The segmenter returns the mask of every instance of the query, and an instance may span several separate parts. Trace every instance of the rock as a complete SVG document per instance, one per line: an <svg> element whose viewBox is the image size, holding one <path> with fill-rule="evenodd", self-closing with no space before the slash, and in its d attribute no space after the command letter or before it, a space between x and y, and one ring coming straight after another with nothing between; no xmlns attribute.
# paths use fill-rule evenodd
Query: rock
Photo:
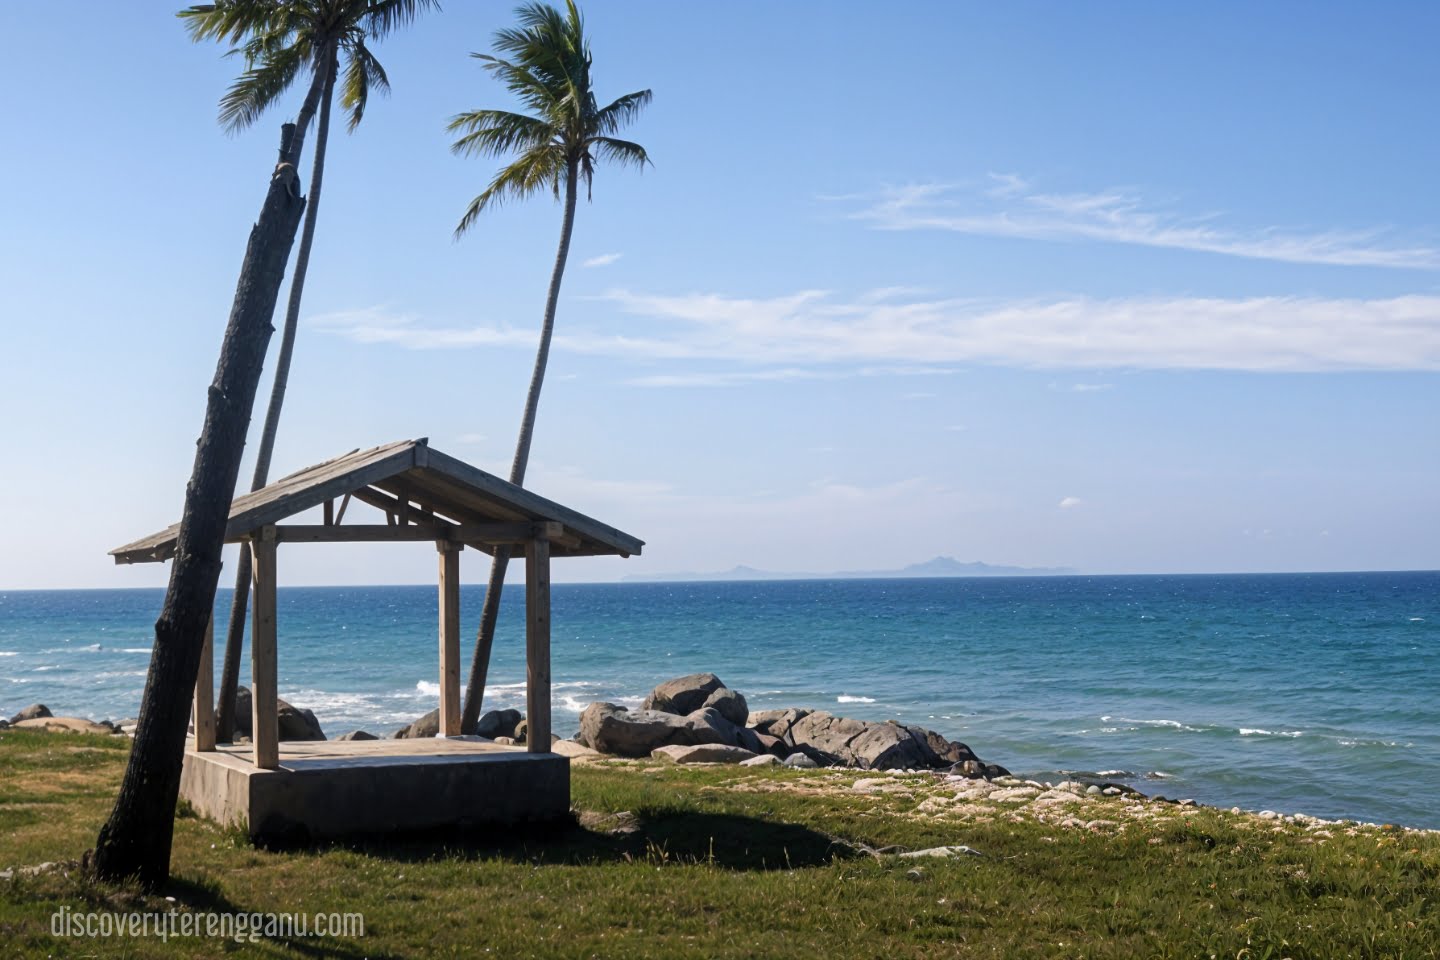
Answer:
<svg viewBox="0 0 1440 960"><path fill-rule="evenodd" d="M738 733L737 729L712 708L702 709L686 717L652 710L630 711L620 705L600 702L590 704L581 715L581 734L576 741L601 753L632 757L648 757L656 747L674 744L691 745L715 743L735 745Z"/></svg>
<svg viewBox="0 0 1440 960"><path fill-rule="evenodd" d="M777 756L768 753L760 755L741 761L740 765L749 767L778 765L782 764L782 760Z"/></svg>
<svg viewBox="0 0 1440 960"><path fill-rule="evenodd" d="M982 857L986 855L975 849L964 845L954 845L930 848L914 851L898 853L899 857L912 859L925 858L951 858L963 856L973 856Z"/></svg>
<svg viewBox="0 0 1440 960"><path fill-rule="evenodd" d="M653 750L651 756L657 759L666 759L678 764L711 763L737 764L747 760L756 758L757 754L740 747L721 744L701 744L692 746L674 745L663 746Z"/></svg>
<svg viewBox="0 0 1440 960"><path fill-rule="evenodd" d="M789 754L790 750L783 740L778 737L752 730L748 731L754 735L755 741L761 748L758 752L762 752L772 754L782 759Z"/></svg>
<svg viewBox="0 0 1440 960"><path fill-rule="evenodd" d="M947 765L968 761L975 761L979 759L967 745L956 741L950 741L937 731L923 730L924 739L929 749L937 758L938 762Z"/></svg>
<svg viewBox="0 0 1440 960"><path fill-rule="evenodd" d="M769 710L750 713L747 719L747 725L758 733L774 736L782 740L786 738L791 728L795 723L809 715L812 711L800 707L790 709Z"/></svg>
<svg viewBox="0 0 1440 960"><path fill-rule="evenodd" d="M523 744L527 743L528 733L528 724L526 720L520 719L514 726L510 735L516 744Z"/></svg>
<svg viewBox="0 0 1440 960"><path fill-rule="evenodd" d="M924 738L926 731L906 727L893 723L873 724L848 744L853 759L852 764L863 768L881 770L927 768L936 765L936 756Z"/></svg>
<svg viewBox="0 0 1440 960"><path fill-rule="evenodd" d="M925 879L925 873L923 869L919 868L913 868L907 871L906 876L907 879L913 882L919 882Z"/></svg>
<svg viewBox="0 0 1440 960"><path fill-rule="evenodd" d="M784 739L798 747L804 745L845 760L854 755L847 749L851 742L867 731L870 725L863 721L835 716L827 712L820 711L809 714L796 722L791 726Z"/></svg>
<svg viewBox="0 0 1440 960"><path fill-rule="evenodd" d="M515 737L517 725L522 721L523 717L519 710L509 709L490 711L484 714L479 720L476 727L476 734L487 739L493 739L500 736Z"/></svg>
<svg viewBox="0 0 1440 960"><path fill-rule="evenodd" d="M711 694L726 686L714 673L698 673L668 680L654 688L641 705L641 710L675 714L684 716L704 707Z"/></svg>
<svg viewBox="0 0 1440 960"><path fill-rule="evenodd" d="M9 723L16 726L22 721L52 717L53 715L49 708L43 704L37 703L26 707L10 718Z"/></svg>
<svg viewBox="0 0 1440 960"><path fill-rule="evenodd" d="M799 769L814 769L818 768L819 764L804 753L797 752L792 754L782 762L784 766Z"/></svg>
<svg viewBox="0 0 1440 960"><path fill-rule="evenodd" d="M1123 791L1117 787L1112 786L1106 787L1100 792L1105 796L1110 797L1122 795Z"/></svg>
<svg viewBox="0 0 1440 960"><path fill-rule="evenodd" d="M114 726L117 732L134 737L135 729L138 724L138 718L127 718L115 722Z"/></svg>
<svg viewBox="0 0 1440 960"><path fill-rule="evenodd" d="M47 716L21 720L10 725L17 729L26 729L41 730L54 733L86 733L106 735L114 734L113 728L93 722L87 719Z"/></svg>
<svg viewBox="0 0 1440 960"><path fill-rule="evenodd" d="M587 759L601 757L600 753L573 740L559 739L552 744L552 752L573 759Z"/></svg>
<svg viewBox="0 0 1440 960"><path fill-rule="evenodd" d="M308 709L298 708L277 697L277 711L280 741L322 741L327 739L314 713ZM250 688L241 685L237 690L235 719L237 743L240 736L253 738L253 704ZM133 734L133 729L126 727L126 731Z"/></svg>
<svg viewBox="0 0 1440 960"><path fill-rule="evenodd" d="M381 739L375 735L363 730L357 730L337 736L335 741L368 741Z"/></svg>
<svg viewBox="0 0 1440 960"><path fill-rule="evenodd" d="M729 722L744 729L749 715L748 706L744 697L739 692L723 687L712 692L701 706L715 709Z"/></svg>
<svg viewBox="0 0 1440 960"><path fill-rule="evenodd" d="M439 728L439 713L438 708L396 731L394 737L400 739L414 739L438 736Z"/></svg>
<svg viewBox="0 0 1440 960"><path fill-rule="evenodd" d="M9 721L3 718L0 718L0 730L7 729L10 725Z"/></svg>
<svg viewBox="0 0 1440 960"><path fill-rule="evenodd" d="M280 699L277 703L278 709L279 741L323 741L327 739L313 711L295 707Z"/></svg>
<svg viewBox="0 0 1440 960"><path fill-rule="evenodd" d="M1086 789L1086 794L1091 795L1098 795L1102 794L1102 787L1091 783Z"/></svg>
<svg viewBox="0 0 1440 960"><path fill-rule="evenodd" d="M516 743L513 737L503 736L494 738L493 742L500 745L515 745Z"/></svg>

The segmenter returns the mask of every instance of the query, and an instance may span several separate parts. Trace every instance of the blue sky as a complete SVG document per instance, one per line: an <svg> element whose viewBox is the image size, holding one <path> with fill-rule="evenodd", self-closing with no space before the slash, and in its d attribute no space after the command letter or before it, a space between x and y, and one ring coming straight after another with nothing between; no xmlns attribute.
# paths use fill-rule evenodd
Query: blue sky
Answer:
<svg viewBox="0 0 1440 960"><path fill-rule="evenodd" d="M1440 130L1434 120L1440 11L1434 4L684 4L628 0L587 5L601 96L652 87L656 100L632 132L656 161L646 172L602 169L579 216L528 485L649 541L643 558L568 562L556 576L580 580L747 565L784 570L873 569L937 556L1113 572L1432 568L1440 565L1440 376ZM113 568L105 551L175 519L248 227L258 208L281 114L234 138L215 125L216 101L239 67L216 47L189 44L170 4L75 2L62 18L37 3L0 6L0 87L7 129L0 228L0 387L6 453L0 496L10 506L0 588L162 584L161 567ZM449 232L494 165L450 155L444 121L459 110L509 104L468 53L485 50L511 5L457 1L377 48L395 86L354 135L333 136L322 213L276 465L282 473L356 447L414 436L499 474L508 468L560 221L548 197L496 212L458 244ZM429 582L434 551L425 546L297 549L281 559L286 583ZM478 554L463 567L466 580L484 579Z"/></svg>

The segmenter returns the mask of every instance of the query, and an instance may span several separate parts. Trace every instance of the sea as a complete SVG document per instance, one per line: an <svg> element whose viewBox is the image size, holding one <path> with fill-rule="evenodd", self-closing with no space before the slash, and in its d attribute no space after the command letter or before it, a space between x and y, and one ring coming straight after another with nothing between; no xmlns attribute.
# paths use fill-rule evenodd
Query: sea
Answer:
<svg viewBox="0 0 1440 960"><path fill-rule="evenodd" d="M556 731L572 735L583 707L597 699L635 706L656 683L675 676L708 670L745 695L752 709L798 706L866 719L894 719L935 729L1022 776L1044 780L1084 773L1133 785L1144 792L1221 805L1440 829L1440 572L1338 574L1081 576L554 585L552 674ZM283 699L314 710L329 736L363 728L383 736L437 704L437 590L432 585L279 589L279 690ZM163 590L0 591L0 717L41 701L57 714L116 720L137 713ZM523 586L506 589L485 708L524 706ZM466 668L485 588L462 590ZM220 591L216 624L225 623L230 594Z"/></svg>

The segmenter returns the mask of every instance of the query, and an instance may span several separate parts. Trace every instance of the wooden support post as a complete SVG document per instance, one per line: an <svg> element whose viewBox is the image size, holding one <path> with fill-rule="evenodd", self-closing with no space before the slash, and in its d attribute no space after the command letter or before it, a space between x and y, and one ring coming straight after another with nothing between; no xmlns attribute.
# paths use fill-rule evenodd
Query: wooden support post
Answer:
<svg viewBox="0 0 1440 960"><path fill-rule="evenodd" d="M252 731L255 767L263 769L278 769L277 661L276 638L276 543L274 526L260 528L251 542L253 562L252 623L252 702L253 710Z"/></svg>
<svg viewBox="0 0 1440 960"><path fill-rule="evenodd" d="M210 752L215 750L216 740L216 728L214 706L214 679L213 634L214 624L213 615L207 623L203 639L200 665L197 677L194 701L194 726L195 746L196 752Z"/></svg>
<svg viewBox="0 0 1440 960"><path fill-rule="evenodd" d="M334 511L334 503L333 499L327 499L323 505L323 521L325 526L333 526L335 522Z"/></svg>
<svg viewBox="0 0 1440 960"><path fill-rule="evenodd" d="M450 541L436 541L439 558L439 677L440 693L439 716L439 736L458 736L461 732L460 666L460 622L459 555L463 545Z"/></svg>
<svg viewBox="0 0 1440 960"><path fill-rule="evenodd" d="M551 753L550 598L550 542L538 537L528 542L526 549L527 676L527 750L532 753Z"/></svg>

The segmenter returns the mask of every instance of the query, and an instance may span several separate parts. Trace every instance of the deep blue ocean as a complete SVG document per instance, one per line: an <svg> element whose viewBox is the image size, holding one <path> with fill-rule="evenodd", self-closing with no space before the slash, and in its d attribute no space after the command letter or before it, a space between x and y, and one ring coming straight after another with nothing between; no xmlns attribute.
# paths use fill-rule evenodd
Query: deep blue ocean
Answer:
<svg viewBox="0 0 1440 960"><path fill-rule="evenodd" d="M555 585L553 670L557 733L573 734L579 710L594 699L636 704L655 683L674 675L709 670L746 695L753 709L790 705L925 725L968 743L982 758L1041 779L1066 771L1103 772L1147 791L1223 805L1440 828L1440 572L1288 575L1143 576ZM360 727L383 734L436 706L436 588L421 586L280 589L280 695L315 711L330 736ZM0 716L40 700L60 714L116 719L136 713L162 590L0 592ZM524 706L522 587L508 588L485 707ZM467 667L484 587L476 585L462 594ZM221 591L216 623L224 623L229 593Z"/></svg>

